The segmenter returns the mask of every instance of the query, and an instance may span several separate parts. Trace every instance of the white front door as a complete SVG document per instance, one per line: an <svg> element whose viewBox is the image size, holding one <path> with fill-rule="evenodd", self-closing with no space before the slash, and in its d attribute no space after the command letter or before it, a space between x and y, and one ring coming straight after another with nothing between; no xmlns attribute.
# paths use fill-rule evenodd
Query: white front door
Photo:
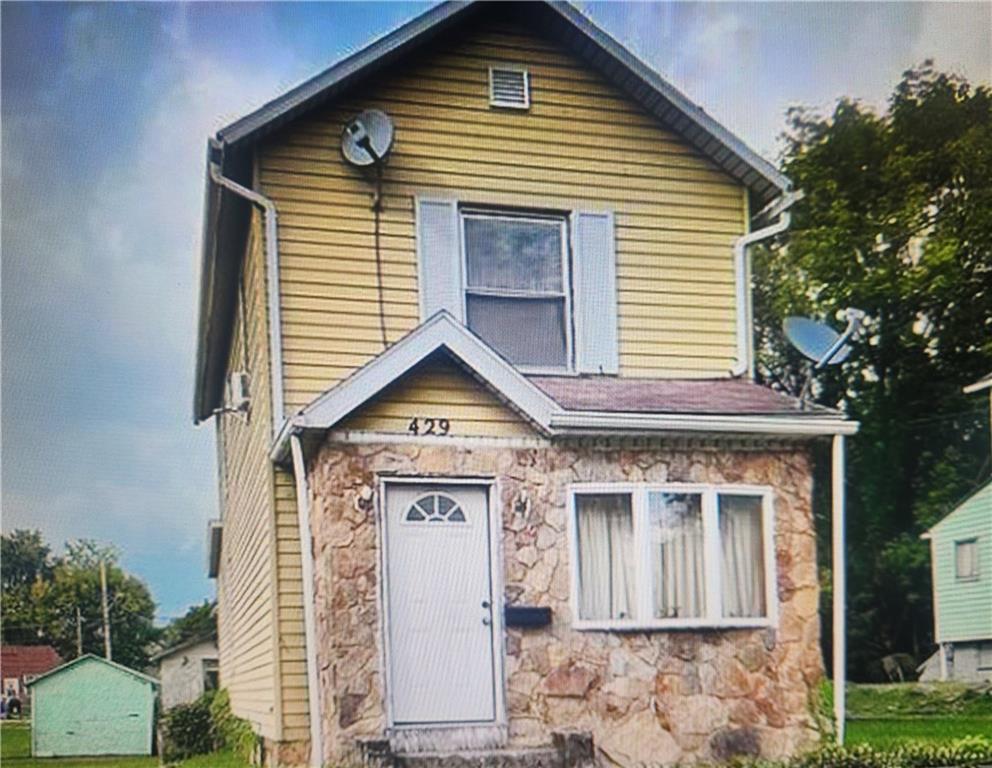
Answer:
<svg viewBox="0 0 992 768"><path fill-rule="evenodd" d="M496 719L495 674L488 493L485 486L386 484L386 571L389 693L394 726L492 722Z"/></svg>

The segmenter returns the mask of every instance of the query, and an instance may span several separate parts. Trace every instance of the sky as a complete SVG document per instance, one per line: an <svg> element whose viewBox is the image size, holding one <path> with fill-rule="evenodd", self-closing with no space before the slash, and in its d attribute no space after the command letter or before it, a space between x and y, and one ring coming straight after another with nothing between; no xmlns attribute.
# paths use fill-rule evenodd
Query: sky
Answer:
<svg viewBox="0 0 992 768"><path fill-rule="evenodd" d="M205 142L216 130L426 9L431 3L72 4L7 2L0 5L1 256L0 269L0 447L3 531L38 527L57 551L66 539L93 538L119 546L124 567L148 583L163 621L215 593L206 575L206 521L218 516L213 424L192 426L192 392ZM903 71L927 58L977 84L992 82L992 2L976 3L588 3L579 5L590 17L768 159L777 160L786 109L799 104L826 112L844 95L881 109Z"/></svg>

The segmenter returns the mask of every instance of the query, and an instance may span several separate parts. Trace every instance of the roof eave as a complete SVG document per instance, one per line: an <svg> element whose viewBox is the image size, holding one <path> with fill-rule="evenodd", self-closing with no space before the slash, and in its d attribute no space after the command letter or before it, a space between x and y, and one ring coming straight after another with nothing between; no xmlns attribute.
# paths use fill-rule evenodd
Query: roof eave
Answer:
<svg viewBox="0 0 992 768"><path fill-rule="evenodd" d="M596 54L602 54L619 65L640 83L622 88L664 124L675 131L729 174L767 201L790 190L792 186L789 179L711 116L572 5L563 0L528 5L528 10L547 9L596 48ZM392 63L410 49L439 34L464 17L469 10L486 5L475 0L444 2L406 23L319 74L218 131L216 139L233 152L256 141L302 113L333 98L355 81ZM652 108L635 95L639 84L647 87L646 96L658 96ZM680 127L664 115L672 108L690 123ZM573 46L573 51L593 66L603 67L592 55ZM696 128L690 137L686 127Z"/></svg>

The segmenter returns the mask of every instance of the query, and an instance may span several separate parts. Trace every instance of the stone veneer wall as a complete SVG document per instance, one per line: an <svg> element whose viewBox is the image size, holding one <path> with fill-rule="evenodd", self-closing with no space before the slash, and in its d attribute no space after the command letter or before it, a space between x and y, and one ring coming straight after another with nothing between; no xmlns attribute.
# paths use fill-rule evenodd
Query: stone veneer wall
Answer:
<svg viewBox="0 0 992 768"><path fill-rule="evenodd" d="M663 442L621 446L585 441L538 448L473 447L403 444L324 444L310 462L318 647L328 759L347 755L357 739L383 738L384 721L378 609L378 559L375 511L358 499L361 486L376 486L377 474L472 476L497 477L498 509L502 515L506 599L553 608L553 625L539 630L507 630L506 684L511 746L547 745L552 730L589 730L603 756L621 765L717 759L732 753L756 753L773 759L805 748L818 737L810 703L823 672L819 647L818 588L811 503L812 481L808 451L800 445L713 444L696 449ZM723 630L614 633L571 630L565 486L588 481L719 482L762 484L775 488L777 580L781 614L777 630ZM523 491L530 503L519 503Z"/></svg>

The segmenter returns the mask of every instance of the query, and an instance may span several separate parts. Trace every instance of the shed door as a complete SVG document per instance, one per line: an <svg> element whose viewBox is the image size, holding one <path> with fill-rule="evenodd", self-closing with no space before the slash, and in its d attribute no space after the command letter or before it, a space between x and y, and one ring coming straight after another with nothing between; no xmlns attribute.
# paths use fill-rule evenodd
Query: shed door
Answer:
<svg viewBox="0 0 992 768"><path fill-rule="evenodd" d="M390 484L386 493L386 583L388 600L389 678L393 725L401 725L493 722L496 718L492 600L487 488L458 485L420 485Z"/></svg>

